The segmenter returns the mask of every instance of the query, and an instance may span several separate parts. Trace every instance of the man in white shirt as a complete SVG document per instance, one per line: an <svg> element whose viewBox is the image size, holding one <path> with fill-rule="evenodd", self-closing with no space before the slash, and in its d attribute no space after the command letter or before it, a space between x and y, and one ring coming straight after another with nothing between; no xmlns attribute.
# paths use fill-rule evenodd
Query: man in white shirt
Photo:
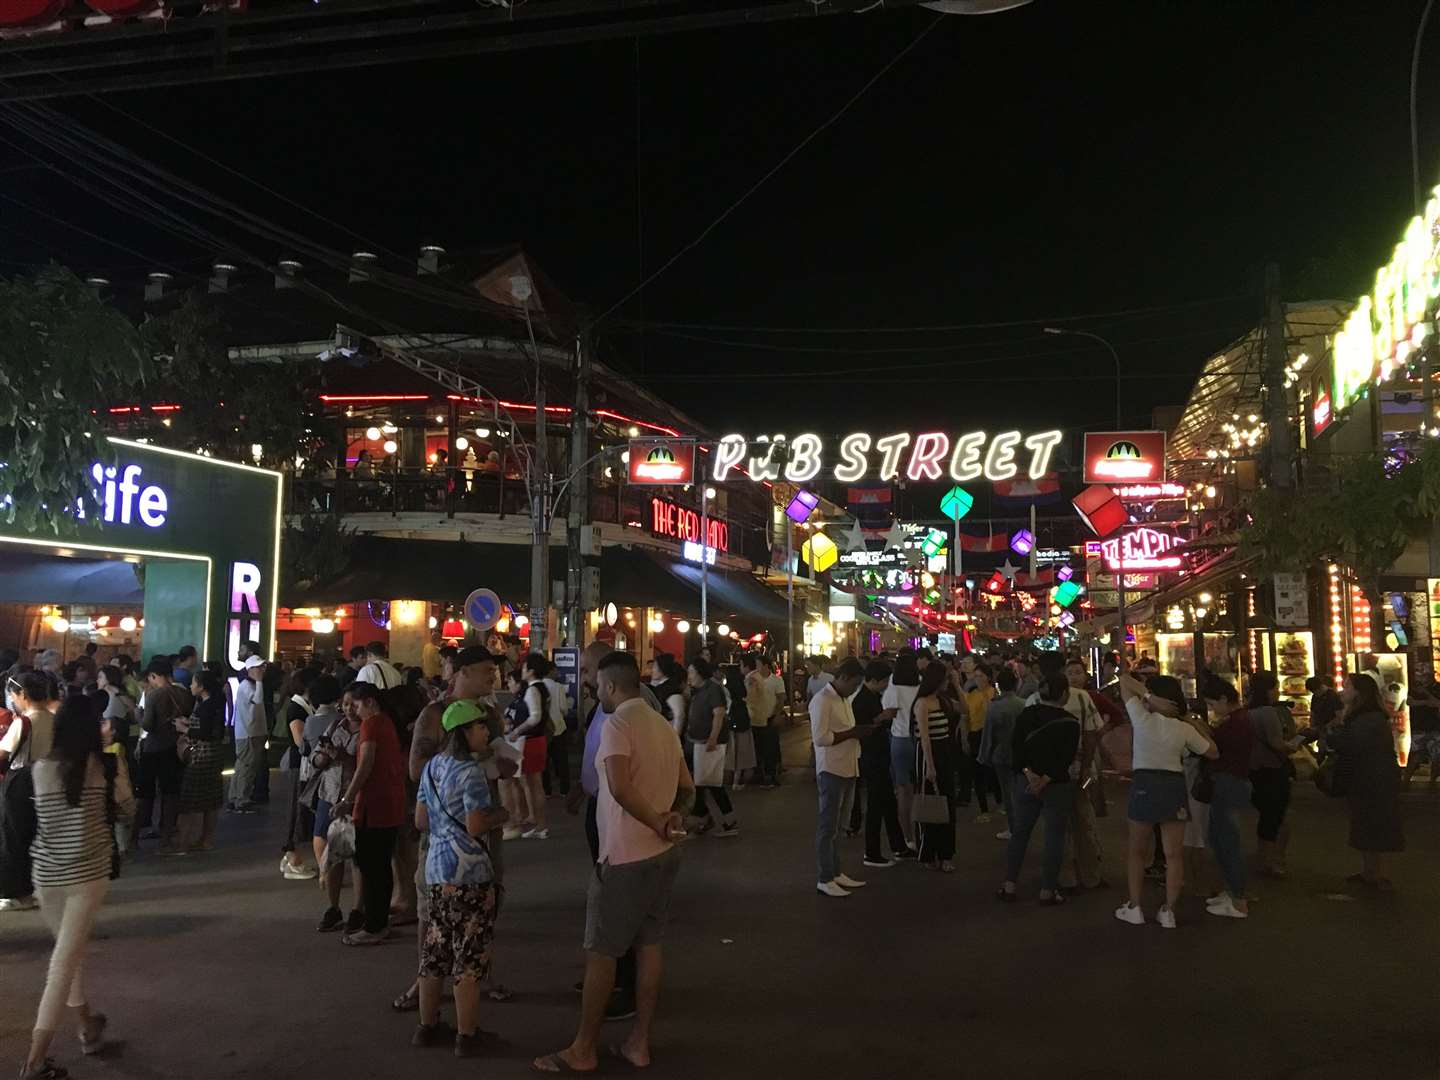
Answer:
<svg viewBox="0 0 1440 1080"><path fill-rule="evenodd" d="M366 647L366 663L356 675L355 681L371 683L382 691L402 685L403 679L399 672L388 660L388 649L382 641L370 642Z"/></svg>
<svg viewBox="0 0 1440 1080"><path fill-rule="evenodd" d="M841 872L839 862L839 838L842 824L848 819L859 769L861 739L874 732L875 725L857 726L849 699L856 693L863 679L863 667L855 657L849 657L839 665L833 679L816 693L810 701L809 713L816 768L819 809L816 837L817 871L817 891L831 897L844 897L865 884Z"/></svg>
<svg viewBox="0 0 1440 1080"><path fill-rule="evenodd" d="M238 813L254 813L252 794L258 770L268 766L265 749L269 725L263 681L268 663L261 657L253 654L243 660L242 676L235 690L233 712L236 759L230 792L230 809Z"/></svg>
<svg viewBox="0 0 1440 1080"><path fill-rule="evenodd" d="M834 680L834 675L824 670L821 657L816 656L806 657L805 667L808 674L806 689L807 704L813 701L823 688Z"/></svg>
<svg viewBox="0 0 1440 1080"><path fill-rule="evenodd" d="M570 1046L534 1060L533 1069L548 1073L595 1071L599 1064L599 1037L615 981L617 959L633 946L637 952L636 1024L614 1051L636 1069L650 1066L650 1031L656 1007L662 962L661 941L680 858L674 841L682 835L683 816L694 800L694 786L672 727L641 696L639 669L632 654L616 652L601 660L598 670L598 704L609 716L600 733L597 752L599 861L589 883L585 937L586 962L580 1026Z"/></svg>

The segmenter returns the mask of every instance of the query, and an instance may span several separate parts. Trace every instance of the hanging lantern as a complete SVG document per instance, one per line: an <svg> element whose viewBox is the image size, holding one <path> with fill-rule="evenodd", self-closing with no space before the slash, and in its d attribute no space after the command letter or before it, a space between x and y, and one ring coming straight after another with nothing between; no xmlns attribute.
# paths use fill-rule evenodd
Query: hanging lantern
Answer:
<svg viewBox="0 0 1440 1080"><path fill-rule="evenodd" d="M1075 509L1087 526L1099 537L1107 536L1128 522L1128 514L1119 498L1112 489L1103 485L1092 485L1080 493L1073 501Z"/></svg>
<svg viewBox="0 0 1440 1080"><path fill-rule="evenodd" d="M942 530L930 529L921 544L921 551L928 558L932 558L938 555L945 549L947 540L946 534Z"/></svg>
<svg viewBox="0 0 1440 1080"><path fill-rule="evenodd" d="M1028 556L1034 548L1035 537L1029 529L1020 529L1011 537L1010 547L1018 556Z"/></svg>
<svg viewBox="0 0 1440 1080"><path fill-rule="evenodd" d="M441 631L443 638L459 638L464 636L464 629L463 625L459 620L453 619L447 619L443 624Z"/></svg>
<svg viewBox="0 0 1440 1080"><path fill-rule="evenodd" d="M1062 607L1068 607L1080 596L1080 586L1072 581L1061 583L1052 591L1052 599Z"/></svg>
<svg viewBox="0 0 1440 1080"><path fill-rule="evenodd" d="M1059 566L1055 571L1055 577L1057 581L1062 583L1070 581L1073 576L1074 572L1072 567L1067 564Z"/></svg>
<svg viewBox="0 0 1440 1080"><path fill-rule="evenodd" d="M974 505L974 498L972 494L957 485L949 490L941 499L940 507L945 516L951 520L957 522L966 516Z"/></svg>
<svg viewBox="0 0 1440 1080"><path fill-rule="evenodd" d="M800 488L786 507L786 515L797 524L801 524L806 521L818 506L819 496L809 491Z"/></svg>
<svg viewBox="0 0 1440 1080"><path fill-rule="evenodd" d="M824 532L817 532L802 544L801 555L816 573L822 572L835 565L838 560L838 547Z"/></svg>
<svg viewBox="0 0 1440 1080"><path fill-rule="evenodd" d="M986 590L991 593L998 593L1003 591L1008 581L1003 574L996 570L986 582Z"/></svg>

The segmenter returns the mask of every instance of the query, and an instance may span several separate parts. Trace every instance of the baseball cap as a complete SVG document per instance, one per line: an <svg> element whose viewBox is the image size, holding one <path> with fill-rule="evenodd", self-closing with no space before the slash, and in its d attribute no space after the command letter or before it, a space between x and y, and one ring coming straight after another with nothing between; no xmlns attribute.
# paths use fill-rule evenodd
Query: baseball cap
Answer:
<svg viewBox="0 0 1440 1080"><path fill-rule="evenodd" d="M460 700L454 702L447 707L442 716L442 726L445 731L450 732L474 722L487 719L489 715L489 709L474 701L466 700Z"/></svg>
<svg viewBox="0 0 1440 1080"><path fill-rule="evenodd" d="M244 660L242 665L244 670L250 670L260 666L266 665L267 661L263 658L255 655L251 655Z"/></svg>
<svg viewBox="0 0 1440 1080"><path fill-rule="evenodd" d="M452 668L459 669L471 665L494 660L492 654L482 646L468 646L458 651L452 661Z"/></svg>

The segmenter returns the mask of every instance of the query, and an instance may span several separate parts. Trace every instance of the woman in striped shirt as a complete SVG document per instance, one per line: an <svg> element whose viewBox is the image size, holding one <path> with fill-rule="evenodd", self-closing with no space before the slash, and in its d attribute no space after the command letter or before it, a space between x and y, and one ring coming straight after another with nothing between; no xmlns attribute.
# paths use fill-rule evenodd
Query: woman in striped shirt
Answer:
<svg viewBox="0 0 1440 1080"><path fill-rule="evenodd" d="M922 673L913 709L914 731L918 741L918 792L942 795L948 804L948 822L923 824L920 828L918 860L921 866L947 873L954 872L955 832L955 786L956 758L950 735L950 723L942 699L948 675L947 665L932 661Z"/></svg>
<svg viewBox="0 0 1440 1080"><path fill-rule="evenodd" d="M75 693L64 700L56 717L53 750L33 767L37 831L31 850L35 885L42 914L56 939L22 1080L55 1080L68 1074L46 1056L67 1004L73 1011L83 1054L97 1053L102 1047L106 1017L90 1011L83 989L82 962L96 915L110 885L113 834L109 804L124 804L132 798L128 784L102 752L99 712L95 700Z"/></svg>

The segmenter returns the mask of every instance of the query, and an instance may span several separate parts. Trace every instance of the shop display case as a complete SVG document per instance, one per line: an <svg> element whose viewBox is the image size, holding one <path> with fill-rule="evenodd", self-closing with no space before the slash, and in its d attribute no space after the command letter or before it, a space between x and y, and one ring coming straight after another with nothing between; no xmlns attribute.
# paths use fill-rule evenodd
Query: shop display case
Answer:
<svg viewBox="0 0 1440 1080"><path fill-rule="evenodd" d="M1273 636L1275 669L1279 682L1279 690L1282 701L1288 702L1298 728L1303 729L1308 726L1310 696L1305 681L1316 674L1316 658L1313 632L1307 631L1275 631Z"/></svg>
<svg viewBox="0 0 1440 1080"><path fill-rule="evenodd" d="M1191 701L1197 697L1194 655L1195 634L1191 633L1156 633L1157 659L1161 673L1173 676L1180 680L1183 692ZM1238 688L1240 671L1240 652L1233 634L1207 633L1202 636L1206 670L1228 679Z"/></svg>

